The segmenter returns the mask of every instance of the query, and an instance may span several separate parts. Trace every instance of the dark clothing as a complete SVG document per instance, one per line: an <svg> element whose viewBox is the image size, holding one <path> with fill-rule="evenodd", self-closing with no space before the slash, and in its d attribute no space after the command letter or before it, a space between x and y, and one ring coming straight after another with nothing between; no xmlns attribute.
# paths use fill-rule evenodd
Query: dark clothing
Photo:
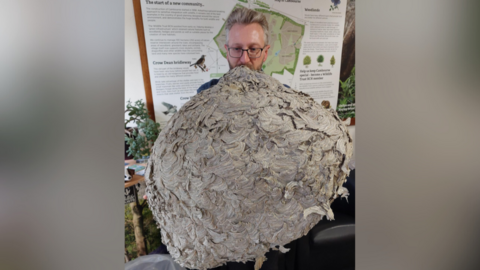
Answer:
<svg viewBox="0 0 480 270"><path fill-rule="evenodd" d="M203 84L198 88L197 93L197 94L204 90L208 89L213 86L217 84L219 80L220 79L212 79L212 80L208 82Z"/></svg>

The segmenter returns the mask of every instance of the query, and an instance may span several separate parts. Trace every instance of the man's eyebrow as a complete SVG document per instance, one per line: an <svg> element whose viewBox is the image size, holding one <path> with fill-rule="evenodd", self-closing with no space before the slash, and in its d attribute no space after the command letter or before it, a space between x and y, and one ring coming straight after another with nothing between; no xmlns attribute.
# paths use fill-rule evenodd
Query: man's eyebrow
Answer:
<svg viewBox="0 0 480 270"><path fill-rule="evenodd" d="M243 48L242 44L237 43L233 43L231 46L227 46L232 48L234 47L237 48L241 47ZM248 45L248 48L252 48L250 47L255 46L261 47L261 45L257 43L252 43Z"/></svg>

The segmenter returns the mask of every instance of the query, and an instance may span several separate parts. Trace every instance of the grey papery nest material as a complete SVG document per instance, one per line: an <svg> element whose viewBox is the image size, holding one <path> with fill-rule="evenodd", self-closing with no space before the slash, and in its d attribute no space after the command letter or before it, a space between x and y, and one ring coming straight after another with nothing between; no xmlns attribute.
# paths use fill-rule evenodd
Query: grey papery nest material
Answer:
<svg viewBox="0 0 480 270"><path fill-rule="evenodd" d="M304 235L325 216L331 221L334 217L330 205L335 198L348 195L348 191L342 186L349 172L348 164L352 153L352 140L345 125L341 121L333 109L327 110L306 94L286 87L269 75L242 66L233 69L223 76L217 85L196 95L172 117L155 142L146 172L147 193L149 206L161 230L162 240L175 260L184 267L200 269L214 268L229 261L245 262L255 259L257 270L265 259L265 253L271 248L286 252L284 245Z"/></svg>

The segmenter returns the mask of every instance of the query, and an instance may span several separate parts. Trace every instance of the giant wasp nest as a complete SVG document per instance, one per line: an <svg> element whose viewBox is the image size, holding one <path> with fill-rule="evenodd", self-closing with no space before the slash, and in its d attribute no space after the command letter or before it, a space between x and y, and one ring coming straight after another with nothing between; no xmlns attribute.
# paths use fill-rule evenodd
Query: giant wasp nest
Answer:
<svg viewBox="0 0 480 270"><path fill-rule="evenodd" d="M263 73L241 66L231 70L221 78L218 84L193 97L169 121L155 143L146 171L146 177L148 202L161 231L162 240L175 260L184 267L202 269L217 267L229 261L245 262L256 259L256 268L260 267L265 258L265 253L271 248L286 252L284 245L304 235L325 216L330 220L334 218L330 205L335 198L348 195L348 191L342 186L349 172L348 164L352 151L352 140L345 126L334 111L325 109L306 94L286 87L275 79Z"/></svg>

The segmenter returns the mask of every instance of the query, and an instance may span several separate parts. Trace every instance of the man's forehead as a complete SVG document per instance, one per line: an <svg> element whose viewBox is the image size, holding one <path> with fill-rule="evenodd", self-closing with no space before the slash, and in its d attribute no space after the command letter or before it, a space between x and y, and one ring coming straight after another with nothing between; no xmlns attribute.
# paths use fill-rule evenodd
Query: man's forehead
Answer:
<svg viewBox="0 0 480 270"><path fill-rule="evenodd" d="M262 47L262 44L255 42L248 43L238 42L230 42L230 47L241 47L245 46L250 48L251 47Z"/></svg>
<svg viewBox="0 0 480 270"><path fill-rule="evenodd" d="M252 28L246 29L241 29L240 32L236 29L232 29L230 33L229 42L230 47L231 46L239 46L241 47L246 46L250 47L253 46L263 46L264 40L263 30L261 28L259 29L254 29L254 33Z"/></svg>

